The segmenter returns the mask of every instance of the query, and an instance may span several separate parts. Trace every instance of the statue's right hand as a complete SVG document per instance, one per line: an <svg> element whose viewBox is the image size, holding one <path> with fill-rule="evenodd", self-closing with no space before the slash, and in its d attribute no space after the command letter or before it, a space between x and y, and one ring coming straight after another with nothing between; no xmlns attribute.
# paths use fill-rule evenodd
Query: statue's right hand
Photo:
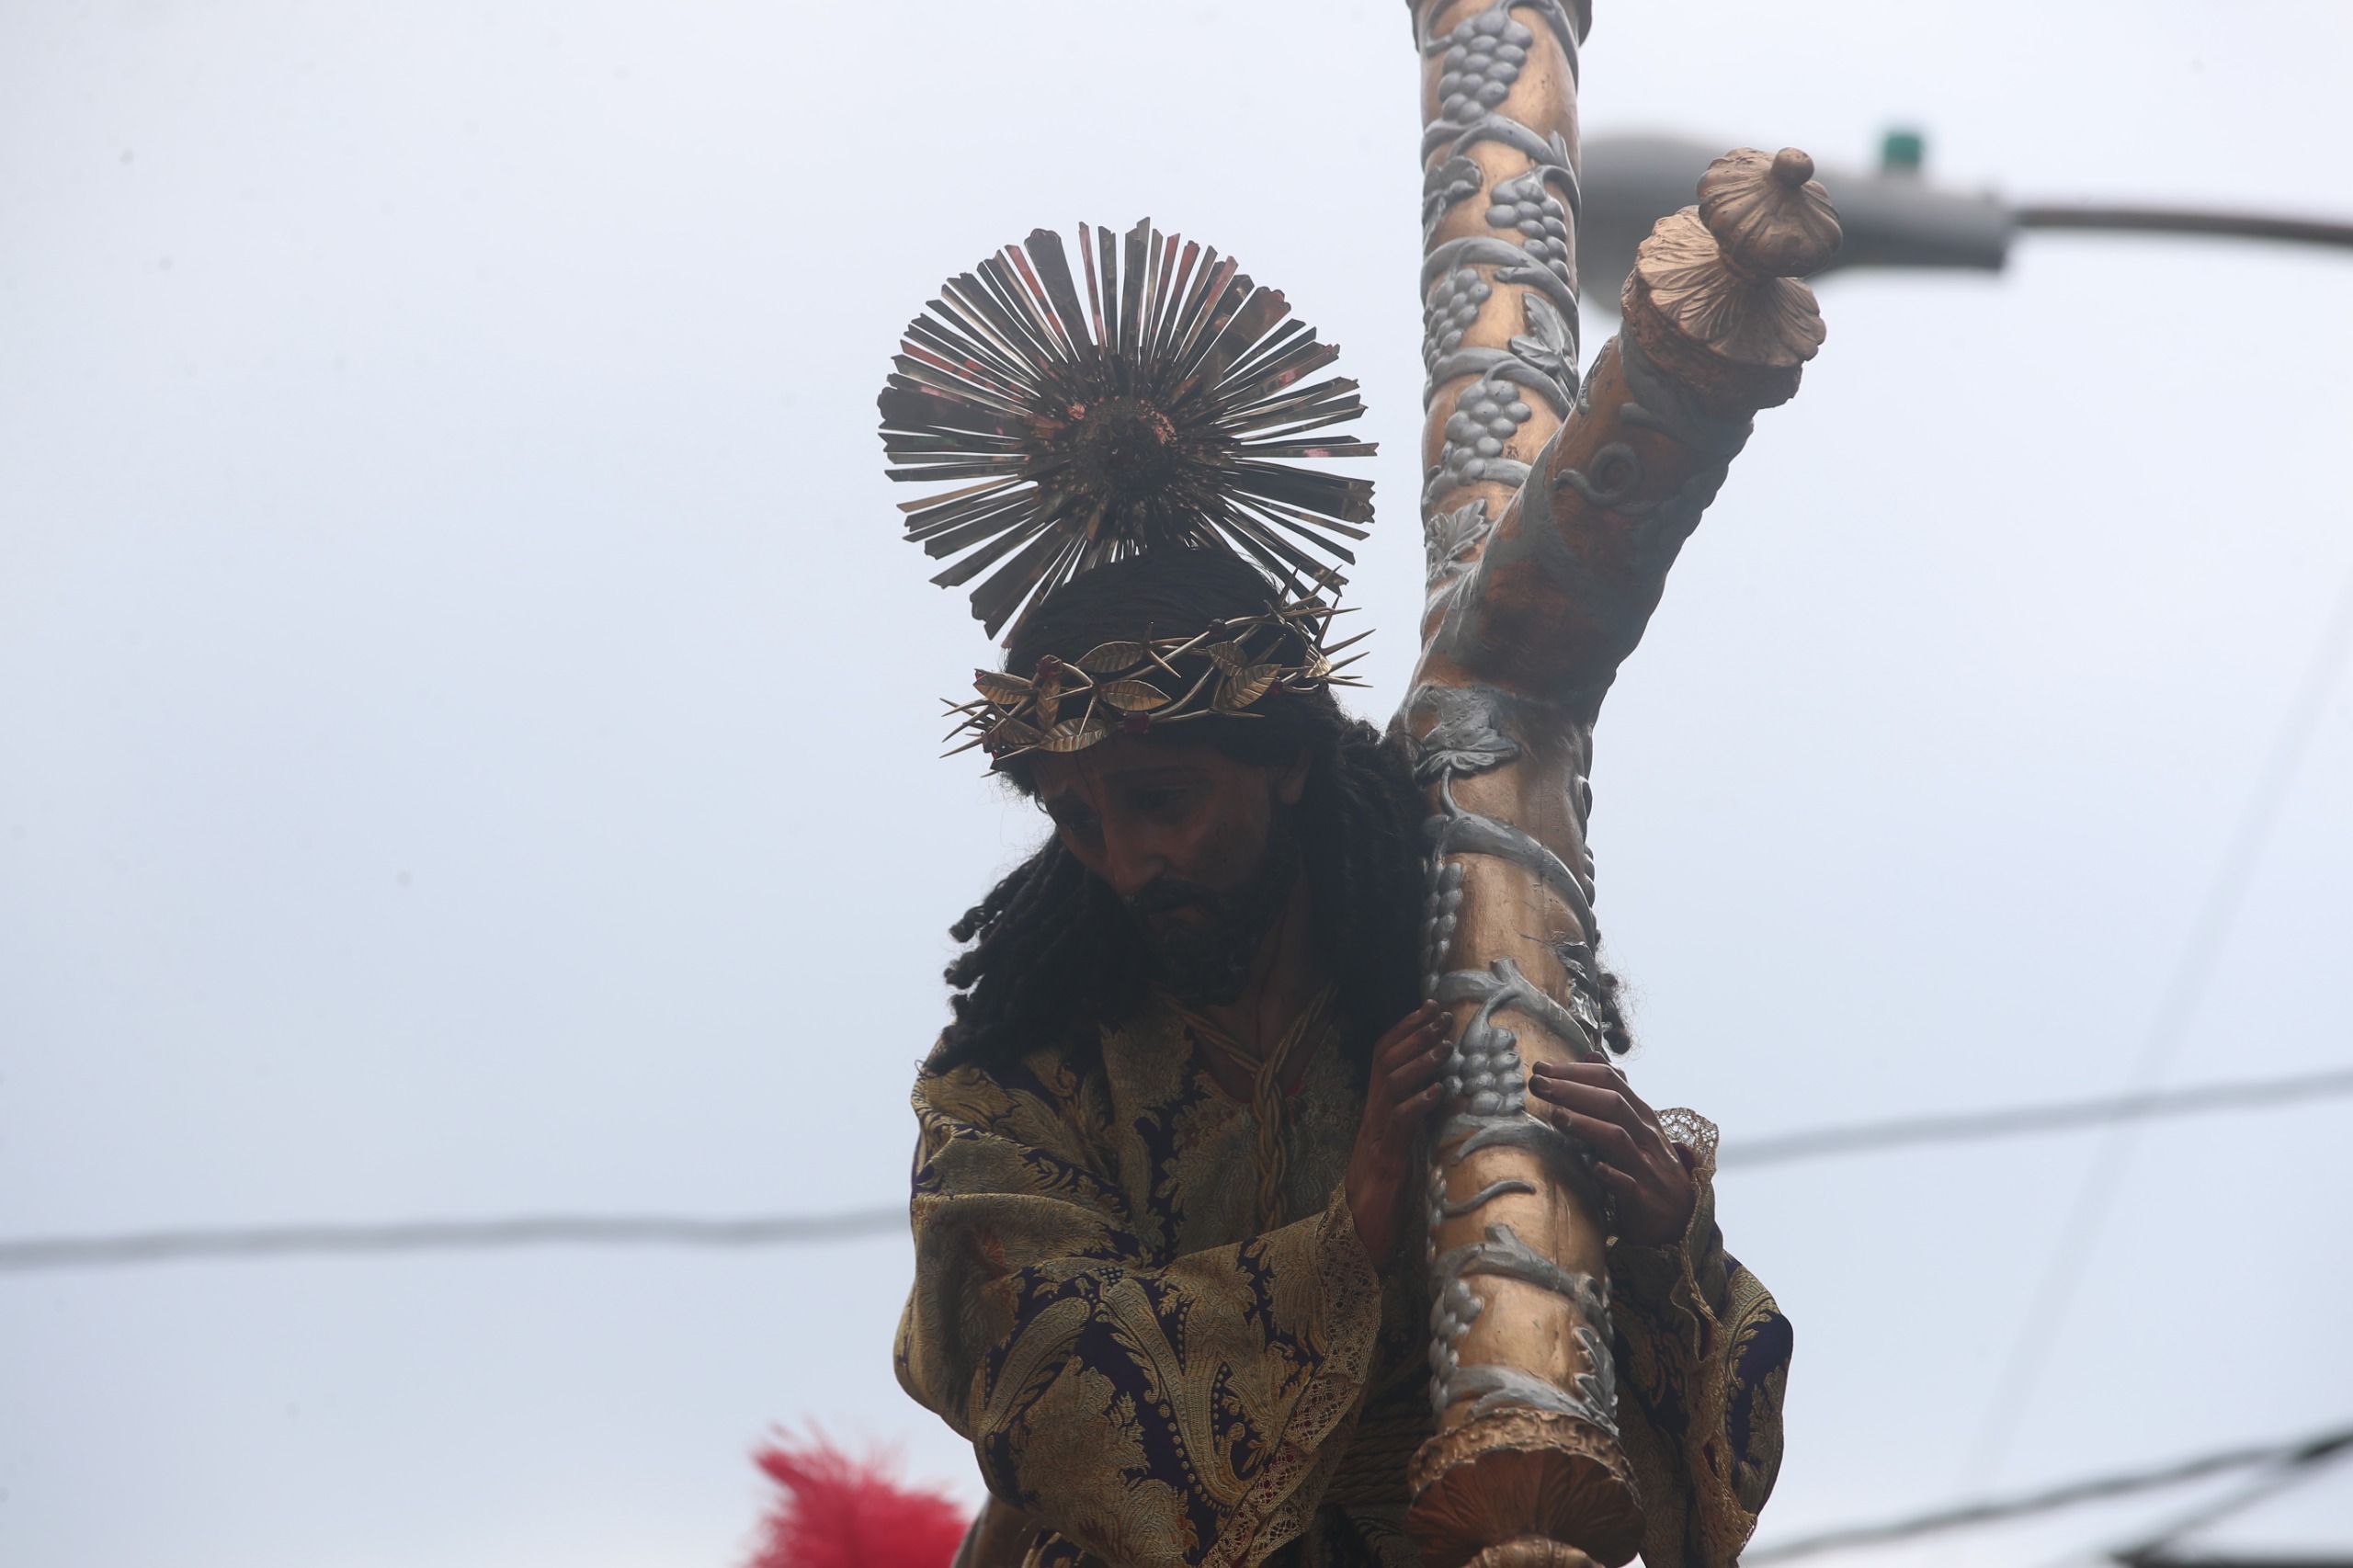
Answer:
<svg viewBox="0 0 2353 1568"><path fill-rule="evenodd" d="M1402 1201L1415 1174L1412 1168L1415 1139L1428 1113L1443 1098L1444 1085L1438 1082L1448 1053L1444 1015L1437 1003L1426 1003L1385 1033L1374 1049L1362 1119L1353 1146L1345 1184L1347 1200L1361 1243L1376 1264L1384 1260L1394 1245Z"/></svg>

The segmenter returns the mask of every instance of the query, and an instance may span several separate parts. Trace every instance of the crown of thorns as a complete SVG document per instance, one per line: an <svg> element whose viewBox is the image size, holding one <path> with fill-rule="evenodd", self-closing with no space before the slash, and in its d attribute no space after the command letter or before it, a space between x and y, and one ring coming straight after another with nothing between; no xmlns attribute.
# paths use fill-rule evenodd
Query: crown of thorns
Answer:
<svg viewBox="0 0 2353 1568"><path fill-rule="evenodd" d="M1370 633L1326 643L1331 619L1345 611L1318 597L1285 601L1268 612L1214 621L1194 636L1102 642L1075 660L1042 655L1030 676L986 669L975 671L976 699L947 705L961 719L946 739L966 738L947 756L981 746L997 766L1031 752L1073 753L1117 734L1145 735L1169 725L1210 717L1260 718L1253 709L1275 691L1303 693L1332 686L1364 684L1339 672L1362 655L1335 661L1332 656ZM1306 643L1307 662L1290 665L1271 657L1290 637Z"/></svg>

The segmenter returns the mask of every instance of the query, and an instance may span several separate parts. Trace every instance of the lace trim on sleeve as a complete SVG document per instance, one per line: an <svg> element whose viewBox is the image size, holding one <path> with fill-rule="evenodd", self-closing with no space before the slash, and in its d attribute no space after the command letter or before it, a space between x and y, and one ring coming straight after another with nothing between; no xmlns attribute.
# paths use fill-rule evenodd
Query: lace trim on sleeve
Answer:
<svg viewBox="0 0 2353 1568"><path fill-rule="evenodd" d="M1341 1461L1367 1377L1381 1319L1381 1281L1358 1233L1343 1187L1336 1189L1324 1212L1315 1220L1313 1246L1317 1276L1336 1335L1313 1382L1301 1397L1275 1453L1235 1512L1235 1523L1256 1519L1255 1528L1228 1528L1204 1558L1203 1568L1253 1567L1305 1532L1330 1476Z"/></svg>
<svg viewBox="0 0 2353 1568"><path fill-rule="evenodd" d="M1611 1248L1613 1320L1633 1357L1620 1369L1626 1384L1659 1417L1658 1435L1690 1492L1688 1514L1678 1521L1655 1509L1644 1554L1677 1540L1682 1562L1710 1568L1726 1568L1735 1561L1756 1520L1737 1494L1727 1435L1733 1370L1724 1317L1730 1308L1727 1267L1715 1221L1712 1185L1719 1133L1712 1121L1683 1107L1658 1113L1670 1141L1689 1152L1697 1192L1691 1220L1677 1244L1655 1247L1620 1244Z"/></svg>
<svg viewBox="0 0 2353 1568"><path fill-rule="evenodd" d="M1658 1112L1661 1124L1670 1141L1692 1152L1695 1156L1695 1176L1710 1179L1714 1173L1720 1132L1712 1121L1690 1108L1677 1107Z"/></svg>

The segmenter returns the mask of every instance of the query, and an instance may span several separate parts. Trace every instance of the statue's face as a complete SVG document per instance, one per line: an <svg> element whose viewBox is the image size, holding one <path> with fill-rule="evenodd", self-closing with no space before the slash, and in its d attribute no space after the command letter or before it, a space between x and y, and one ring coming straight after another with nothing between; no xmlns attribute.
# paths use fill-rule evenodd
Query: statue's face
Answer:
<svg viewBox="0 0 2353 1568"><path fill-rule="evenodd" d="M1300 801L1308 771L1304 757L1280 767L1240 762L1210 746L1150 743L1122 734L1071 756L1040 755L1032 767L1038 793L1065 846L1087 869L1109 886L1134 913L1160 960L1165 980L1190 1002L1223 1003L1241 994L1266 937L1281 917L1290 891L1297 853L1282 825L1281 810Z"/></svg>
<svg viewBox="0 0 2353 1568"><path fill-rule="evenodd" d="M1307 775L1304 761L1279 768L1237 761L1211 746L1149 742L1120 734L1074 755L1035 754L1033 774L1040 800L1071 853L1125 900L1132 902L1154 885L1172 881L1220 893L1240 891L1262 867L1272 841L1277 809L1298 801ZM1169 919L1185 920L1191 912L1182 906L1165 912Z"/></svg>

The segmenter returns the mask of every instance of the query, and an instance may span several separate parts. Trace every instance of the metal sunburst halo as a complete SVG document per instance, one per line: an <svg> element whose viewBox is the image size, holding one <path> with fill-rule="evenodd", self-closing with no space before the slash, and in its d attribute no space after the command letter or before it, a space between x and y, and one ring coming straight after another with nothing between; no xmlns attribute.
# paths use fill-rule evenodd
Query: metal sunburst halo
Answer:
<svg viewBox="0 0 2353 1568"><path fill-rule="evenodd" d="M909 540L952 563L932 581L955 587L988 574L971 595L974 615L993 637L1038 597L1080 571L1131 554L1171 549L1225 548L1245 554L1298 594L1345 581L1308 549L1353 563L1343 539L1364 539L1372 513L1371 483L1274 460L1374 455L1373 443L1313 437L1313 432L1363 415L1356 381L1342 378L1299 384L1338 355L1294 320L1280 292L1255 286L1230 256L1153 230L1146 220L1118 241L1109 231L1079 226L1084 303L1058 234L1041 228L951 280L908 327L879 404L892 480L973 482L904 506Z"/></svg>

